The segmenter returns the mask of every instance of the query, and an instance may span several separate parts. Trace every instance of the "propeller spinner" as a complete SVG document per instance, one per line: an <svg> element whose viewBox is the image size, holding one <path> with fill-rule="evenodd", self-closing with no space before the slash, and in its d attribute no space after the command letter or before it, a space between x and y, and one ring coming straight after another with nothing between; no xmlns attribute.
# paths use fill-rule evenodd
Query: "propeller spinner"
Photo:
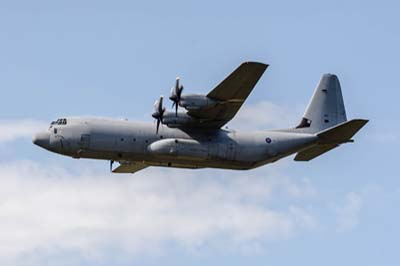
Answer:
<svg viewBox="0 0 400 266"><path fill-rule="evenodd" d="M182 92L184 88L181 84L180 86L180 79L181 78L177 77L175 87L174 86L171 90L171 94L169 98L173 103L172 108L176 107L175 108L176 117L177 115L178 109L181 98Z"/></svg>
<svg viewBox="0 0 400 266"><path fill-rule="evenodd" d="M159 129L160 125L163 121L164 114L166 110L163 106L163 96L160 96L160 99L156 101L154 105L155 111L152 115L152 117L156 119L157 121L156 133L158 134Z"/></svg>

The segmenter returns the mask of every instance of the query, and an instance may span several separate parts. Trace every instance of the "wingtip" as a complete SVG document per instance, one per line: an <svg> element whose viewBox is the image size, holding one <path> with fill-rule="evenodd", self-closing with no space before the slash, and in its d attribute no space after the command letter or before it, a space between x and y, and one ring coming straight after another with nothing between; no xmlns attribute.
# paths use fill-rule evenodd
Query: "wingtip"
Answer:
<svg viewBox="0 0 400 266"><path fill-rule="evenodd" d="M370 120L368 119L359 119L362 121L364 127Z"/></svg>
<svg viewBox="0 0 400 266"><path fill-rule="evenodd" d="M363 124L366 124L371 120L367 119L353 119L353 121L356 121Z"/></svg>
<svg viewBox="0 0 400 266"><path fill-rule="evenodd" d="M269 65L270 64L261 63L263 62L251 61L246 61L241 64L243 65L255 65L264 66L266 69Z"/></svg>

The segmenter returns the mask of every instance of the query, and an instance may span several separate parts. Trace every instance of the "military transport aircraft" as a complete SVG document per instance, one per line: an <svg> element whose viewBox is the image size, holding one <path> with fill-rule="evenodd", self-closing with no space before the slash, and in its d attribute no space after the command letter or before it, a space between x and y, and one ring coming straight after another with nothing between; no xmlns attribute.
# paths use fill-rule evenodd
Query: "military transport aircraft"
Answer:
<svg viewBox="0 0 400 266"><path fill-rule="evenodd" d="M183 94L183 88L178 77L170 95L174 110L170 112L164 108L162 95L156 102L153 116L157 124L112 119L79 117L61 118L53 122L47 130L34 136L33 143L50 151L75 158L101 159L110 161L110 170L115 173L133 173L150 166L158 166L184 168L218 168L243 170L255 168L278 160L289 155L297 153L294 160L299 161L308 161L345 143L353 142L352 137L369 121L361 119L347 120L339 79L331 74L323 75L299 124L295 128L249 132L239 132L223 128L236 114L269 65L255 62L244 62L210 92L206 95L190 94ZM118 162L118 167L113 167L113 162ZM186 111L178 111L180 106Z"/></svg>

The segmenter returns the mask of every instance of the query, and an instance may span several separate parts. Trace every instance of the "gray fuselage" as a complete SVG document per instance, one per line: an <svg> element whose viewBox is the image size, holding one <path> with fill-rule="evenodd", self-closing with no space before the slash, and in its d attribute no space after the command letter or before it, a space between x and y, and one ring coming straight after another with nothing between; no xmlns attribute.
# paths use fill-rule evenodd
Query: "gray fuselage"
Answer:
<svg viewBox="0 0 400 266"><path fill-rule="evenodd" d="M162 125L157 135L154 123L134 122L123 120L96 118L66 118L64 123L54 124L45 132L38 134L34 137L34 143L50 151L76 158L90 158L124 162L131 161L144 163L150 166L164 166L188 168L202 168L206 167L232 169L251 169L274 161L310 147L316 144L318 138L313 134L300 133L289 130L279 130L248 132L239 132L221 129L217 130L170 128Z"/></svg>

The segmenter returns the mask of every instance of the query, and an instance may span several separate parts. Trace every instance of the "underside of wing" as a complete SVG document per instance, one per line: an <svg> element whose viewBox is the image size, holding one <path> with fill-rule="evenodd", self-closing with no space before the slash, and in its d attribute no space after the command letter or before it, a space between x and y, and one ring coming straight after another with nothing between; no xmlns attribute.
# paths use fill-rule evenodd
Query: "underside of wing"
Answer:
<svg viewBox="0 0 400 266"><path fill-rule="evenodd" d="M204 109L196 110L189 110L188 115L202 120L201 127L216 128L220 128L232 119L236 114L255 86L268 66L266 64L255 62L244 62L233 72L211 91L207 96L208 98L217 101L216 105Z"/></svg>
<svg viewBox="0 0 400 266"><path fill-rule="evenodd" d="M111 171L114 173L135 173L139 171L144 169L144 168L148 167L148 165L140 162L120 162L120 165Z"/></svg>

